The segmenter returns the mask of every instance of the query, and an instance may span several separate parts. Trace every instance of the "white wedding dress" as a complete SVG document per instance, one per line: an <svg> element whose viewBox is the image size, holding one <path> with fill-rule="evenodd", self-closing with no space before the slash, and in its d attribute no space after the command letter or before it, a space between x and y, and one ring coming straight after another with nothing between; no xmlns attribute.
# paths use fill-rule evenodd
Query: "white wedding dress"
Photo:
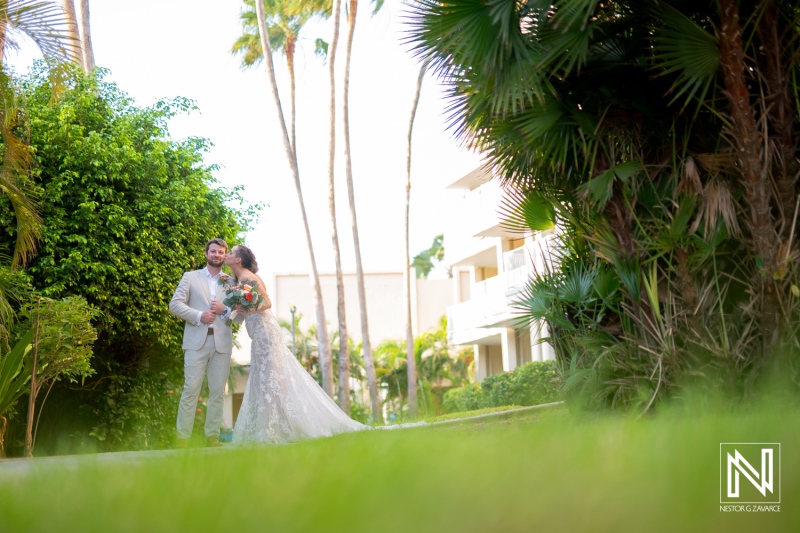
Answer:
<svg viewBox="0 0 800 533"><path fill-rule="evenodd" d="M252 340L250 371L242 402L233 433L233 444L267 443L278 444L305 439L329 436L340 433L371 429L349 418L327 394L303 367L284 343L280 326L270 310L246 316L245 322L249 336Z"/></svg>

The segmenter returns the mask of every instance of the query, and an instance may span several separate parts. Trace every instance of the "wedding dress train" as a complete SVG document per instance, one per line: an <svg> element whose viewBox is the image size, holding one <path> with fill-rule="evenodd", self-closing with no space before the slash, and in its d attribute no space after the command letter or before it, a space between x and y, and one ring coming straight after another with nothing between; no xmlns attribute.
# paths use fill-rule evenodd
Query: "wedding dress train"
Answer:
<svg viewBox="0 0 800 533"><path fill-rule="evenodd" d="M345 432L365 430L370 428L349 418L327 394L303 367L284 343L280 326L270 310L246 316L245 322L248 333L252 340L250 371L241 406L235 425L233 436L233 444L262 443L280 444L303 439L323 437Z"/></svg>

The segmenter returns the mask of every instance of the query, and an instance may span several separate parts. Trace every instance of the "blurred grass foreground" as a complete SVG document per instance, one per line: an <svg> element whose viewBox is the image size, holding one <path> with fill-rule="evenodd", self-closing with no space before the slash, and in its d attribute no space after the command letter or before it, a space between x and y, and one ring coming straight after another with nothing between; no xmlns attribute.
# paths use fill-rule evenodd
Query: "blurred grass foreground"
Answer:
<svg viewBox="0 0 800 533"><path fill-rule="evenodd" d="M687 414L686 410L661 413L658 417L636 421L618 416L588 418L569 414L564 406L535 410L518 410L508 414L393 431L370 431L284 446L125 453L0 462L0 532L262 531L499 532L516 531L796 531L800 522L800 414L794 409L760 408L734 414ZM782 446L780 513L722 512L720 504L720 442L780 442Z"/></svg>

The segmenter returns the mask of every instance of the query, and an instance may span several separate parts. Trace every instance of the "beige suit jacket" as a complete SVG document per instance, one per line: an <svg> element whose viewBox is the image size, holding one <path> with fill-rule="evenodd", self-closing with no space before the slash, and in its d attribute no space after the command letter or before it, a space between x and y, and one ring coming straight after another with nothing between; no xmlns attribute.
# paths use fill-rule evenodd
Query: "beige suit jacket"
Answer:
<svg viewBox="0 0 800 533"><path fill-rule="evenodd" d="M197 350L201 348L207 339L209 325L197 321L199 312L209 311L211 307L211 298L205 269L185 273L177 287L169 305L170 313L186 321L182 346L184 350ZM214 323L210 325L214 330L213 338L217 352L225 354L232 354L232 328L225 324L226 319L217 314ZM216 300L222 301L224 297L219 287ZM244 317L240 315L236 317L235 321L241 323Z"/></svg>

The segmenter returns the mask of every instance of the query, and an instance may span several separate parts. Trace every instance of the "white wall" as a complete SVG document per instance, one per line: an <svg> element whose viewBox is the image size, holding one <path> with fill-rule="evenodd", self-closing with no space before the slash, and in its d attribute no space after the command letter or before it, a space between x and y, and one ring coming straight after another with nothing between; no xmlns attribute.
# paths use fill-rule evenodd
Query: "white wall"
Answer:
<svg viewBox="0 0 800 533"><path fill-rule="evenodd" d="M365 273L365 288L371 341L375 344L387 339L404 337L405 325L403 275L400 271L379 273ZM437 327L440 317L445 314L446 307L454 303L454 288L451 279L439 280L418 279L412 285L412 326L415 334ZM313 305L311 284L308 274L275 274L270 295L273 302L273 311L276 316L289 321L291 316L290 308L293 304L303 316L301 327L305 329L316 322ZM349 335L357 341L361 339L360 311L355 273L344 274L345 302L346 306L345 313ZM338 324L336 281L334 274L320 274L326 320L332 329Z"/></svg>

